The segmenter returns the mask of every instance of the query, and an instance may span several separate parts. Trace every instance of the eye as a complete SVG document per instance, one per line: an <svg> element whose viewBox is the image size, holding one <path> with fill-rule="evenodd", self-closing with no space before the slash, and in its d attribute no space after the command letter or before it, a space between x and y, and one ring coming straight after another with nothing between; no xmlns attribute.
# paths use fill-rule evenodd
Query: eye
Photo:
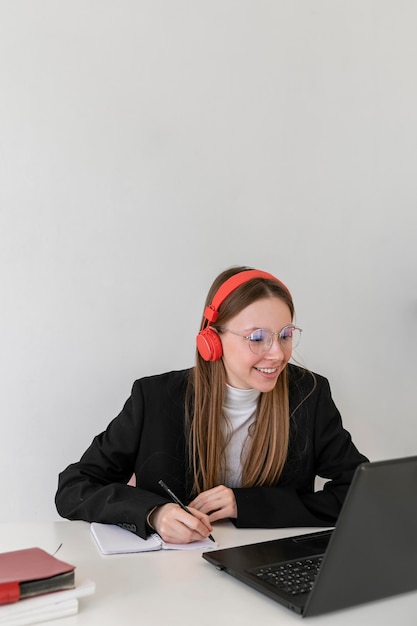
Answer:
<svg viewBox="0 0 417 626"><path fill-rule="evenodd" d="M256 343L264 342L267 340L269 333L264 329L257 329L248 337L251 342Z"/></svg>
<svg viewBox="0 0 417 626"><path fill-rule="evenodd" d="M292 340L294 331L294 328L291 326L287 326L282 329L279 336L281 341L287 341Z"/></svg>

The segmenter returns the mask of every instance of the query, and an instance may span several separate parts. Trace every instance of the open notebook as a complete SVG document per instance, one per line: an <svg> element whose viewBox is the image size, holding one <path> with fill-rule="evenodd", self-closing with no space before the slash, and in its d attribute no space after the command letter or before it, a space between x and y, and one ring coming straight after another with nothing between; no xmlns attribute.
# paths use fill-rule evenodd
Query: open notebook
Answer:
<svg viewBox="0 0 417 626"><path fill-rule="evenodd" d="M194 542L186 544L176 544L164 542L157 533L152 534L146 540L133 533L116 525L93 522L91 525L91 532L101 553L106 555L115 554L131 553L153 551L165 549L174 550L209 550L217 547L217 544L209 539Z"/></svg>

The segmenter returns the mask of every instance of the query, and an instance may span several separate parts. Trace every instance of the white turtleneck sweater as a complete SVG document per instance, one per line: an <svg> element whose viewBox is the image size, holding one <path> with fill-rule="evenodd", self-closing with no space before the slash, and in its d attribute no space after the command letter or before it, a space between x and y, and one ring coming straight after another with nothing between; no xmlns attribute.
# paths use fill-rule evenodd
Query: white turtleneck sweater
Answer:
<svg viewBox="0 0 417 626"><path fill-rule="evenodd" d="M223 409L224 413L228 420L224 425L227 444L226 451L225 485L229 487L240 487L242 478L242 464L245 458L247 451L246 447L249 428L255 419L257 404L260 392L254 389L239 389L226 385L226 394Z"/></svg>

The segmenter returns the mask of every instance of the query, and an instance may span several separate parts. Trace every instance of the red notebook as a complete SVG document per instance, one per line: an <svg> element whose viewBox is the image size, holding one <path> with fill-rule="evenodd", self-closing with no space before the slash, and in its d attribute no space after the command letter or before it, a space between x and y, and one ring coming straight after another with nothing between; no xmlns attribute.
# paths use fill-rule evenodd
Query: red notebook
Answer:
<svg viewBox="0 0 417 626"><path fill-rule="evenodd" d="M6 604L27 597L74 587L74 566L58 559L40 548L35 547L0 554L0 604Z"/></svg>

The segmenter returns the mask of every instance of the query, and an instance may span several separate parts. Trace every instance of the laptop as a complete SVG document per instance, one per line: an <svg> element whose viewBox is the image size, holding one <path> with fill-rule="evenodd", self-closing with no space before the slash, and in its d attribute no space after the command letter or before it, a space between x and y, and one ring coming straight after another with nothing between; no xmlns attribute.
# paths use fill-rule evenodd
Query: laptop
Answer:
<svg viewBox="0 0 417 626"><path fill-rule="evenodd" d="M321 614L417 589L417 456L360 464L355 473L335 528L291 537L202 553L203 558L218 568L305 617ZM290 583L286 582L289 573Z"/></svg>

